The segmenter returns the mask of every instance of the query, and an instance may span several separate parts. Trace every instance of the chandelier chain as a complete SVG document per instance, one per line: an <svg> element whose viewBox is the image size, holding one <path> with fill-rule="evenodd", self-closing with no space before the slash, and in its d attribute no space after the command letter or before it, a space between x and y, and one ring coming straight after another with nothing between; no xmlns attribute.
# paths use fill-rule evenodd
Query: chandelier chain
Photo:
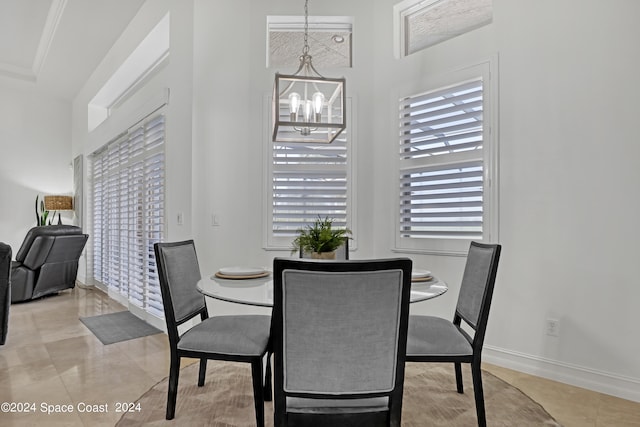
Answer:
<svg viewBox="0 0 640 427"><path fill-rule="evenodd" d="M304 40L303 55L307 56L309 51L308 38L308 0L305 0L305 5L304 10L305 14L304 35Z"/></svg>

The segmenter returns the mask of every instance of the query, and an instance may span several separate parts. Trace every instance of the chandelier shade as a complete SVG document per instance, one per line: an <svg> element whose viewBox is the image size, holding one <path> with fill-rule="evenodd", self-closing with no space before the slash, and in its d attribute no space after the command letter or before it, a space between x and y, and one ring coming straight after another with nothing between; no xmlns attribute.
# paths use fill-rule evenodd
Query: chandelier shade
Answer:
<svg viewBox="0 0 640 427"><path fill-rule="evenodd" d="M346 128L346 113L345 78L335 78L311 77L296 75L288 75L276 73L274 89L273 115L274 119L273 142L297 142L330 143Z"/></svg>
<svg viewBox="0 0 640 427"><path fill-rule="evenodd" d="M305 22L304 45L300 59L300 66L294 74L284 74L276 73L275 78L273 97L273 131L272 138L273 142L330 143L346 128L346 105L345 78L328 78L321 75L317 72L312 63L312 58L309 54L308 35L308 0L305 3Z"/></svg>

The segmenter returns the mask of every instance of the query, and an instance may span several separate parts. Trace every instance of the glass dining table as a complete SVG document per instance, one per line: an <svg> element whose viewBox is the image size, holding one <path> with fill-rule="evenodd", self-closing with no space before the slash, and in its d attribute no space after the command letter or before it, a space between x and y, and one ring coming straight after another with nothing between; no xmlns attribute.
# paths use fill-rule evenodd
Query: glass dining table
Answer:
<svg viewBox="0 0 640 427"><path fill-rule="evenodd" d="M201 279L197 284L197 289L204 295L215 299L233 303L255 306L273 307L273 279L271 273L266 272L260 277L254 278L232 279L219 277L215 275L209 275ZM410 302L414 303L431 299L444 294L448 289L447 284L435 276L431 275L426 278L416 278L412 283Z"/></svg>

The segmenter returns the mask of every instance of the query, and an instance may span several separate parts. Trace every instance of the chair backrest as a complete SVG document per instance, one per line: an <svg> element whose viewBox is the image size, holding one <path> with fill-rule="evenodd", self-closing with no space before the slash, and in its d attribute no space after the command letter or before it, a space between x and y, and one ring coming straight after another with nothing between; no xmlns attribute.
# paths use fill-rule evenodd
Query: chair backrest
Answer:
<svg viewBox="0 0 640 427"><path fill-rule="evenodd" d="M10 284L11 266L12 250L10 246L1 242L0 243L0 346L5 343L8 330L9 312L11 301L11 288Z"/></svg>
<svg viewBox="0 0 640 427"><path fill-rule="evenodd" d="M196 286L201 277L199 265L193 240L179 242L163 243L155 243L154 248L167 327L169 338L177 343L178 337L177 327L197 315L207 311L204 296L198 291Z"/></svg>
<svg viewBox="0 0 640 427"><path fill-rule="evenodd" d="M83 233L80 227L68 225L53 225L49 226L37 226L30 229L16 255L16 261L20 262L31 269L37 269L47 260L49 256L53 256L54 260L49 262L58 262L78 259L85 245L88 235Z"/></svg>
<svg viewBox="0 0 640 427"><path fill-rule="evenodd" d="M349 238L345 236L344 240L344 244L335 250L337 260L349 260ZM311 253L304 251L302 246L299 251L299 258L306 259L312 259Z"/></svg>
<svg viewBox="0 0 640 427"><path fill-rule="evenodd" d="M286 410L286 396L294 396L321 399L385 396L389 398L390 411L398 411L401 406L407 333L412 261L407 258L353 261L321 261L275 258L274 263L274 306L272 320L272 338L274 342L275 366L275 411L281 413Z"/></svg>
<svg viewBox="0 0 640 427"><path fill-rule="evenodd" d="M27 269L35 271L35 283L31 284L33 287L28 298L35 298L75 286L78 268L78 262L89 236L83 233L80 227L68 225L52 225L50 226L37 226L30 229L16 255L16 261Z"/></svg>
<svg viewBox="0 0 640 427"><path fill-rule="evenodd" d="M484 244L476 242L471 242L463 275L453 323L460 324L460 320L464 320L475 332L473 339L473 345L476 350L482 347L493 293L501 249L501 244Z"/></svg>

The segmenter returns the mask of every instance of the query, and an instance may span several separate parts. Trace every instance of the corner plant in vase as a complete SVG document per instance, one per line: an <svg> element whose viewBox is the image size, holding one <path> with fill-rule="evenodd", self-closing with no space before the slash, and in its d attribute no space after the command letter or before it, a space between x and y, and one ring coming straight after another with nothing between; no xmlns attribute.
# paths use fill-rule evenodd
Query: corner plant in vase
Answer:
<svg viewBox="0 0 640 427"><path fill-rule="evenodd" d="M51 218L49 218L49 211L45 209L44 201L40 201L39 205L39 196L36 196L35 205L36 225L39 226L51 225ZM53 217L55 217L55 213L54 211ZM48 223L47 221L48 218Z"/></svg>
<svg viewBox="0 0 640 427"><path fill-rule="evenodd" d="M311 253L312 258L321 259L335 259L335 250L344 244L346 238L349 238L351 231L347 228L332 228L333 220L327 217L323 219L319 216L314 223L298 230L298 235L294 240L292 244L292 254L301 250Z"/></svg>

